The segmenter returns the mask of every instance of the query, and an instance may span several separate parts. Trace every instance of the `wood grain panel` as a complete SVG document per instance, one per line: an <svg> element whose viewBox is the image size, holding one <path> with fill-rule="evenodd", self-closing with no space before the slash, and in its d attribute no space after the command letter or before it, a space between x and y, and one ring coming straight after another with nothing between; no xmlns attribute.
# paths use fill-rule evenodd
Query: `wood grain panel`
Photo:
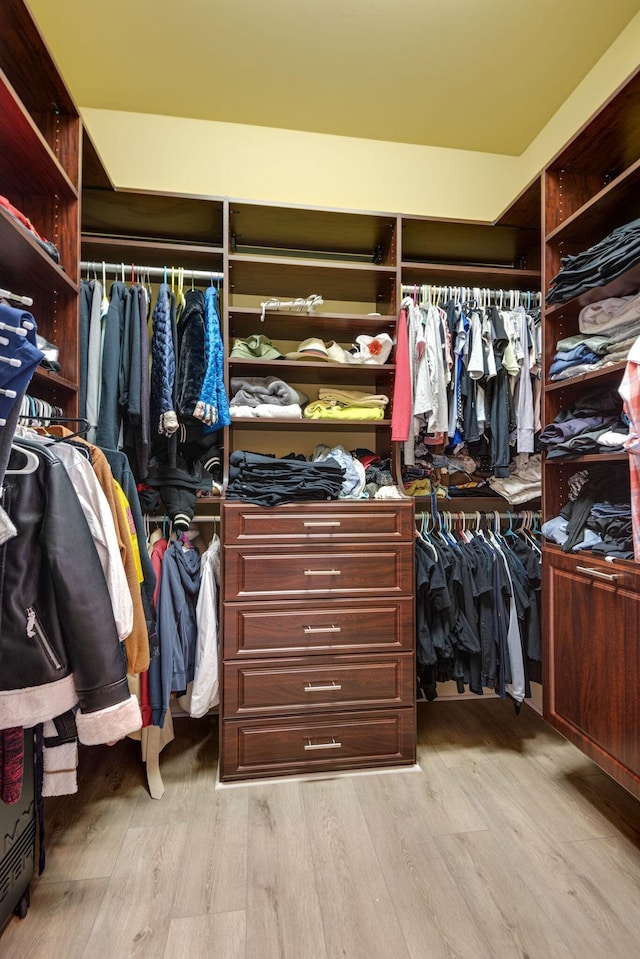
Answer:
<svg viewBox="0 0 640 959"><path fill-rule="evenodd" d="M225 544L230 545L246 543L248 545L297 540L308 542L339 539L346 541L353 539L383 542L400 540L413 542L414 534L413 502L408 502L401 507L395 505L389 506L381 502L359 503L326 503L300 504L293 508L289 506L278 506L267 509L238 502L224 502L223 507L223 521L225 525Z"/></svg>
<svg viewBox="0 0 640 959"><path fill-rule="evenodd" d="M326 717L301 719L225 720L222 726L223 741L221 779L225 781L233 779L350 768L373 767L377 765L405 764L415 761L414 712L411 708L350 714L336 713Z"/></svg>
<svg viewBox="0 0 640 959"><path fill-rule="evenodd" d="M296 598L301 596L353 594L365 597L376 595L411 594L413 575L412 553L402 546L376 546L372 544L362 548L345 546L293 551L287 546L286 551L239 547L224 547L224 581L225 597L229 600L271 598Z"/></svg>
<svg viewBox="0 0 640 959"><path fill-rule="evenodd" d="M338 708L353 708L413 705L415 694L414 659L410 652L401 656L372 657L364 656L317 658L308 663L304 658L275 660L258 664L240 663L228 663L224 664L225 716L258 715L321 712Z"/></svg>
<svg viewBox="0 0 640 959"><path fill-rule="evenodd" d="M330 603L305 603L298 601L285 604L267 603L225 604L223 638L224 658L270 656L305 652L305 656L325 654L329 651L344 652L373 652L411 650L413 646L413 602L412 598L359 602L331 597Z"/></svg>

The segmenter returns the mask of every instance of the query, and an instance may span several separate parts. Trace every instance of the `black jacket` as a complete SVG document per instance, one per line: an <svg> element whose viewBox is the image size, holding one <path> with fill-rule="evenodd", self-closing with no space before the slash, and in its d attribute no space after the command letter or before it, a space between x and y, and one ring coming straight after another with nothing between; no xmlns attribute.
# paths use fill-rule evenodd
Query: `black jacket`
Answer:
<svg viewBox="0 0 640 959"><path fill-rule="evenodd" d="M22 452L13 450L8 468L25 471L5 476L2 503L19 533L0 548L0 728L31 726L53 718L78 705L77 721L79 740L89 744L109 742L141 727L139 706L128 690L124 652L119 641L107 586L88 525L66 470L53 451L25 440L19 443L38 459L37 468L29 472Z"/></svg>

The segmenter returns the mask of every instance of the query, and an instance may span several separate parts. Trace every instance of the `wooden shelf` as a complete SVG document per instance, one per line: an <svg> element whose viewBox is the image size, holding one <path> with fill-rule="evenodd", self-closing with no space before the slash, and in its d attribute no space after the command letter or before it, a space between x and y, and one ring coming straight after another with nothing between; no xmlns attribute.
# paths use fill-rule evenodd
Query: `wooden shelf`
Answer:
<svg viewBox="0 0 640 959"><path fill-rule="evenodd" d="M549 381L544 385L545 392L557 391L568 388L588 382L590 383L596 380L604 379L624 371L626 367L627 361L623 360L604 368L589 372L580 374L570 378L559 381Z"/></svg>
<svg viewBox="0 0 640 959"><path fill-rule="evenodd" d="M616 462L628 462L628 453L626 452L605 453L597 454L587 454L579 456L553 459L544 458L544 467L561 466L568 463L573 464L601 462L599 463Z"/></svg>
<svg viewBox="0 0 640 959"><path fill-rule="evenodd" d="M583 244L582 249L587 249L600 239L604 238L615 228L636 218L640 212L640 159L624 171L560 224L546 236L546 243L559 243L574 244L579 241Z"/></svg>
<svg viewBox="0 0 640 959"><path fill-rule="evenodd" d="M78 285L73 278L60 267L40 246L27 229L24 228L0 206L0 246L2 253L0 283L16 293L33 296L35 309L55 293L78 295Z"/></svg>
<svg viewBox="0 0 640 959"><path fill-rule="evenodd" d="M331 252L332 259L343 254L345 258L358 257L372 265L375 261L376 251L382 251L382 263L391 264L395 262L392 250L393 233L396 228L396 217L392 214L378 214L305 207L274 206L230 200L230 249L233 254L247 248L277 248L302 252L311 255Z"/></svg>
<svg viewBox="0 0 640 959"><path fill-rule="evenodd" d="M42 134L17 97L6 75L0 69L0 141L3 145L0 155L0 181L3 193L10 201L27 193L42 196L60 196L66 198L77 198L78 191L55 156ZM5 147L10 142L11 150Z"/></svg>
<svg viewBox="0 0 640 959"><path fill-rule="evenodd" d="M77 384L70 380L52 371L49 371L39 366L34 372L33 379L38 385L46 385L54 389L60 389L65 390L71 393L77 393L79 388Z"/></svg>
<svg viewBox="0 0 640 959"><path fill-rule="evenodd" d="M264 323L261 319L262 312L260 308L243 308L231 307L228 312L231 336L245 337L262 331L271 338L291 339L293 327L299 327L294 334L301 339L313 335L331 339L342 338L349 343L360 333L374 335L380 332L390 332L395 329L397 319L395 314L388 314L373 316L365 314L351 314L285 311L266 311Z"/></svg>
<svg viewBox="0 0 640 959"><path fill-rule="evenodd" d="M375 304L391 304L394 298L398 272L390 267L291 257L234 255L229 257L230 295L237 293L262 296L265 300L271 296L289 299L314 293L318 294L326 300Z"/></svg>
<svg viewBox="0 0 640 959"><path fill-rule="evenodd" d="M223 201L212 197L195 197L187 195L152 193L146 191L85 189L83 195L82 231L86 235L96 235L143 244L147 239L179 245L193 245L223 249Z"/></svg>
<svg viewBox="0 0 640 959"><path fill-rule="evenodd" d="M292 360L250 360L229 358L229 376L244 375L279 375L286 381L326 384L346 385L351 383L360 387L366 383L390 382L395 369L395 364L373 365L347 365L333 363L307 362Z"/></svg>
<svg viewBox="0 0 640 959"><path fill-rule="evenodd" d="M391 426L391 419L371 420L340 420L328 418L324 419L315 419L286 417L270 418L249 417L232 419L230 429L243 428L263 428L267 423L270 432L282 425L286 427L287 431L292 429L315 431L319 430L326 431L341 430L368 429L382 427L387 428Z"/></svg>
<svg viewBox="0 0 640 959"><path fill-rule="evenodd" d="M489 286L493 289L498 288L539 291L541 283L541 274L539 270L526 270L504 267L458 264L451 264L403 261L401 265L402 284L452 283L456 285Z"/></svg>
<svg viewBox="0 0 640 959"><path fill-rule="evenodd" d="M640 263L638 263L624 273L612 280L604 286L594 287L577 296L559 303L554 303L546 306L544 311L545 321L555 320L555 318L564 315L575 315L583 306L611 297L618 297L637 293L640 289Z"/></svg>
<svg viewBox="0 0 640 959"><path fill-rule="evenodd" d="M216 273L222 272L223 260L223 251L221 247L192 244L126 239L83 234L81 238L82 260L95 261L98 266L101 260L125 263L125 274L132 264L155 267L183 267L187 278L189 269L198 270L209 270Z"/></svg>

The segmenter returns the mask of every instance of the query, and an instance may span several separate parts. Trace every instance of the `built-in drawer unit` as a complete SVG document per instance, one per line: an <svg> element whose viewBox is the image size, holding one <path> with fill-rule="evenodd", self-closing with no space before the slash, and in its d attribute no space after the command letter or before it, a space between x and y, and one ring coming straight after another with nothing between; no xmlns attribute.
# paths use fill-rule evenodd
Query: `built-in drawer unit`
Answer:
<svg viewBox="0 0 640 959"><path fill-rule="evenodd" d="M224 672L226 715L263 715L288 712L306 712L339 708L398 706L410 706L413 692L413 658L409 652L400 656L361 656L318 658L308 661L301 657L256 663L225 663Z"/></svg>
<svg viewBox="0 0 640 959"><path fill-rule="evenodd" d="M336 713L327 716L277 719L230 720L223 724L221 777L228 780L329 770L408 764L415 762L415 714L413 709L390 709L366 712Z"/></svg>
<svg viewBox="0 0 640 959"><path fill-rule="evenodd" d="M259 545L282 541L299 541L306 542L327 540L356 541L364 540L374 542L405 541L413 535L413 516L411 510L399 510L380 501L374 501L369 503L315 503L311 505L281 506L266 510L256 506L234 503L227 504L225 510L225 542L249 545Z"/></svg>
<svg viewBox="0 0 640 959"><path fill-rule="evenodd" d="M325 594L338 595L385 596L410 593L413 576L412 559L403 544L355 546L335 545L293 549L289 547L232 547L225 550L225 598L229 601L244 599L277 598L281 599Z"/></svg>
<svg viewBox="0 0 640 959"><path fill-rule="evenodd" d="M265 508L236 502L222 503L223 573L223 615L220 773L222 781L375 766L415 763L414 511L412 502L326 502Z"/></svg>
<svg viewBox="0 0 640 959"><path fill-rule="evenodd" d="M385 652L412 651L414 643L414 613L412 597L362 601L330 597L327 601L292 601L285 604L273 602L247 603L227 603L224 609L223 631L224 659L289 655L303 653L307 657L330 652Z"/></svg>

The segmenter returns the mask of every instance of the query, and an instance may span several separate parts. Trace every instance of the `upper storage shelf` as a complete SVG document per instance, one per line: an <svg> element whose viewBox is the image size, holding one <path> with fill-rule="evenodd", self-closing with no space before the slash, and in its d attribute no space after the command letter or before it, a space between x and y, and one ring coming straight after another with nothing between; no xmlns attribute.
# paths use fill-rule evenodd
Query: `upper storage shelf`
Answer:
<svg viewBox="0 0 640 959"><path fill-rule="evenodd" d="M28 114L62 167L74 189L79 190L79 145L75 124L79 122L78 110L48 48L23 0L1 0L2 28L0 32L0 59L5 79ZM13 154L13 163L20 157L14 153L14 148L19 145L19 131L4 128L18 117L5 92L0 108L2 131L2 163L10 162L7 154ZM33 132L22 126L28 139L19 148L28 155L29 161L22 170L23 176L28 176L35 157L35 168L31 177L36 178L39 167L46 176L42 146L37 147L34 155L30 152L34 144ZM52 193L69 192L70 185L62 176ZM48 189L45 185L30 191L44 193ZM57 170L52 175L57 178ZM5 146L10 143L11 150Z"/></svg>
<svg viewBox="0 0 640 959"><path fill-rule="evenodd" d="M428 217L402 217L401 266L403 283L437 283L528 290L538 290L540 283L541 257L540 231L539 227L541 194L540 179L536 178L494 223L483 223L453 220L439 220Z"/></svg>
<svg viewBox="0 0 640 959"><path fill-rule="evenodd" d="M604 236L615 226L635 218L640 214L640 199L638 195L638 162L640 158L640 70L638 70L558 154L547 167L545 178L545 233L548 241L573 243L574 239L588 245Z"/></svg>
<svg viewBox="0 0 640 959"><path fill-rule="evenodd" d="M278 207L255 203L250 204L231 200L229 210L229 253L253 256L273 256L285 258L308 258L340 263L363 264L395 267L397 217L386 214L371 214L315 208L282 206Z"/></svg>

